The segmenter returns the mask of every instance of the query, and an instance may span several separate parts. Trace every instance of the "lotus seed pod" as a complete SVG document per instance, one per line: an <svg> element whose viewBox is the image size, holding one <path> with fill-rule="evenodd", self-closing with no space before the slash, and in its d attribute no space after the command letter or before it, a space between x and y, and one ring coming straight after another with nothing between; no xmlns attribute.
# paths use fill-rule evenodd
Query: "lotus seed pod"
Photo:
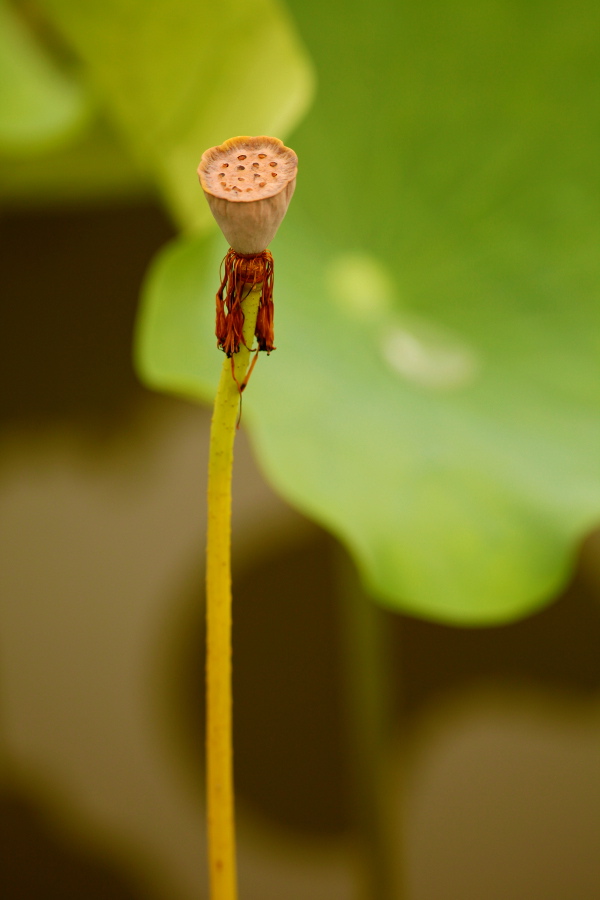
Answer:
<svg viewBox="0 0 600 900"><path fill-rule="evenodd" d="M199 179L213 215L231 248L238 253L248 255L258 254L265 250L274 237L285 215L295 188L298 161L295 153L276 138L264 136L253 137L239 136L204 152L198 170Z"/></svg>

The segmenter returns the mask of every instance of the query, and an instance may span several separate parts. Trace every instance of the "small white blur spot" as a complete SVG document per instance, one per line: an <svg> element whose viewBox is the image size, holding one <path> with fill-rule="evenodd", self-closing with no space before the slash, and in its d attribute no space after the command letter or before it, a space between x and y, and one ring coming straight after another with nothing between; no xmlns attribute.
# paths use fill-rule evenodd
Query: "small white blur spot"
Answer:
<svg viewBox="0 0 600 900"><path fill-rule="evenodd" d="M411 319L387 327L382 337L381 348L384 360L396 373L423 387L440 390L449 390L462 387L472 382L478 373L480 367L476 354L462 341L453 335L426 322Z"/></svg>

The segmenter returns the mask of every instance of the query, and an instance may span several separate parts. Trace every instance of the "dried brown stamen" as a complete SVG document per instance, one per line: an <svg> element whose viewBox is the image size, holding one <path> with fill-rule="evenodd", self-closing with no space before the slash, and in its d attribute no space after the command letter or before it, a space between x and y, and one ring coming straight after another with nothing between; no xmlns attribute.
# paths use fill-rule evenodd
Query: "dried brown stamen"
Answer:
<svg viewBox="0 0 600 900"><path fill-rule="evenodd" d="M273 261L271 253L266 250L256 255L244 255L230 249L223 260L221 284L216 296L216 329L217 345L229 357L238 352L243 339L244 314L241 303L251 289L260 283L262 287L255 332L259 351L264 351L268 354L275 349L273 322L274 318L273 295Z"/></svg>

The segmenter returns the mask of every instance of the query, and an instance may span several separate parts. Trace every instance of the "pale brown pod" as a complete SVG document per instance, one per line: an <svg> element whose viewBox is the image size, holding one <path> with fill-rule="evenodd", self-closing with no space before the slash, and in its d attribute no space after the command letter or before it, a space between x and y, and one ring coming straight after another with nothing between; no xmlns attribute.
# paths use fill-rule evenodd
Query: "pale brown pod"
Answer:
<svg viewBox="0 0 600 900"><path fill-rule="evenodd" d="M295 188L298 161L295 153L276 138L265 136L241 136L227 140L221 145L209 149L203 153L198 169L198 176L212 213L232 249L241 254L251 255L260 253L265 250L274 237L285 215Z"/></svg>

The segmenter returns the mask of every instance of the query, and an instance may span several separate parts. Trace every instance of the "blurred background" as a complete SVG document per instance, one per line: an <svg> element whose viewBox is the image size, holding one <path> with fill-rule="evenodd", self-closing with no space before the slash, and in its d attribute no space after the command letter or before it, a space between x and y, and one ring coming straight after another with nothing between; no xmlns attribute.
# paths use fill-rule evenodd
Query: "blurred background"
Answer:
<svg viewBox="0 0 600 900"><path fill-rule="evenodd" d="M192 898L206 895L202 776L204 484L210 411L144 390L131 372L130 347L139 286L145 267L171 229L157 207L136 204L105 209L4 212L0 230L3 318L0 356L2 371L1 548L2 896L11 900L53 898ZM592 535L583 548L574 581L556 603L526 621L494 629L456 629L386 612L376 613L391 664L387 797L392 808L395 858L403 857L410 900L502 898L591 900L600 886L597 840L600 829L600 542ZM346 707L343 593L354 573L333 538L282 503L263 481L242 428L238 438L234 489L235 727L242 896L249 898L356 898L362 868L353 825L354 783Z"/></svg>
<svg viewBox="0 0 600 900"><path fill-rule="evenodd" d="M189 900L207 896L203 784L203 595L204 499L210 411L200 405L150 392L133 375L131 348L140 284L155 253L176 234L172 221L147 187L90 196L18 198L6 180L0 220L1 375L0 546L0 893L4 900ZM239 814L240 895L245 900L584 900L600 896L600 534L591 532L579 548L576 569L562 594L536 615L498 628L458 628L379 609L364 594L353 564L335 538L286 504L266 484L243 426L238 435L234 481L234 669L236 774ZM366 662L373 679L366 702L354 672Z"/></svg>

